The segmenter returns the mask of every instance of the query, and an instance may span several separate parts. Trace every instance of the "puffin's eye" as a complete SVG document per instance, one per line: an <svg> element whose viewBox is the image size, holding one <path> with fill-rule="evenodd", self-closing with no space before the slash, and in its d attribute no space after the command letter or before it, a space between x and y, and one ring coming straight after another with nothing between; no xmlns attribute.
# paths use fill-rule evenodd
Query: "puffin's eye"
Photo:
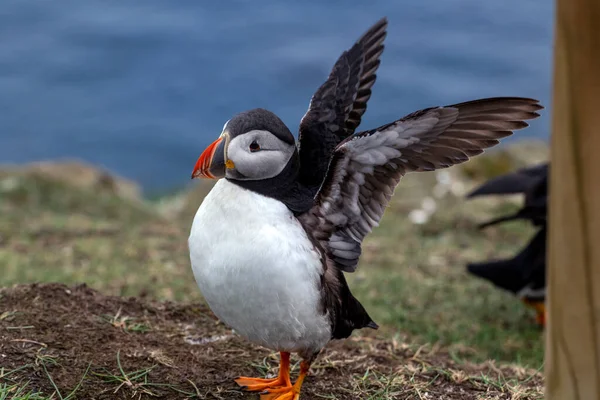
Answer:
<svg viewBox="0 0 600 400"><path fill-rule="evenodd" d="M255 152L260 150L260 146L257 142L256 140L250 144L249 148L251 152Z"/></svg>

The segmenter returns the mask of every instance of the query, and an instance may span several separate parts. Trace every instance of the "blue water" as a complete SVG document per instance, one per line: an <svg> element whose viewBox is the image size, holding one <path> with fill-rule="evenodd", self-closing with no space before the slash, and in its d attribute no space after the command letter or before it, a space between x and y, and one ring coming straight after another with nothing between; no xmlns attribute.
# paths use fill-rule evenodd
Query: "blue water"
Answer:
<svg viewBox="0 0 600 400"><path fill-rule="evenodd" d="M337 57L381 16L389 16L390 27L378 80L361 128L375 127L423 107L448 104L482 97L509 95L535 97L549 106L552 54L553 2L538 0L332 1L308 0L294 2L278 0L245 1L151 0L2 0L0 11L0 163L71 157L84 159L142 183L146 190L154 191L186 184L198 154L219 134L225 121L238 111L261 106L275 112L295 131L314 90L324 81ZM520 138L547 138L549 127L549 112L516 135Z"/></svg>

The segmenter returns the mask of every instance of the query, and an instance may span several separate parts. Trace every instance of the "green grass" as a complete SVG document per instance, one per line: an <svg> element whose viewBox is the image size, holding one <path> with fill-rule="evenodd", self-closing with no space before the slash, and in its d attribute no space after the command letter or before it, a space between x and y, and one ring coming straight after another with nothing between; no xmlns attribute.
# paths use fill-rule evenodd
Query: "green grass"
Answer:
<svg viewBox="0 0 600 400"><path fill-rule="evenodd" d="M158 389L167 389L171 391L186 396L183 398L206 398L200 394L199 390L192 381L188 381L194 391L186 390L176 385L165 383L161 383L153 382L150 378L150 373L156 366L156 365L132 371L126 371L121 363L120 356L120 352L117 352L116 358L117 366L117 371L113 372L103 367L100 372L94 372L92 373L107 385L114 387L110 392L116 394L122 392L127 392L128 397L146 398L147 396L152 397L161 397L156 391Z"/></svg>
<svg viewBox="0 0 600 400"><path fill-rule="evenodd" d="M12 376L30 367L29 365L24 365L22 367L10 370L0 367L0 380L5 381L0 384L0 400L46 400L50 398L41 393L31 388L28 381L22 382L15 382L12 380Z"/></svg>
<svg viewBox="0 0 600 400"><path fill-rule="evenodd" d="M411 224L406 217L407 211L415 206L415 201L409 197L396 196L380 226L366 242L364 255L359 270L348 277L354 293L361 300L375 320L389 330L398 331L417 341L443 344L470 353L469 359L479 361L489 358L515 362L537 368L543 361L543 341L540 329L532 323L532 312L513 296L497 289L487 283L468 274L465 267L466 263L494 256L509 256L526 243L533 231L527 224L516 222L482 232L475 225L493 214L506 212L507 204L494 205L484 201L472 201L467 204L462 198L450 197L438 202L438 208L444 208L423 225ZM413 175L407 187L419 177Z"/></svg>
<svg viewBox="0 0 600 400"><path fill-rule="evenodd" d="M34 390L28 388L28 383L23 384L0 384L0 400L49 400L50 398L39 393Z"/></svg>
<svg viewBox="0 0 600 400"><path fill-rule="evenodd" d="M31 365L25 365L15 369L7 371L0 367L0 380L5 381L0 383L0 400L70 400L75 399L78 391L89 372L90 366L86 369L83 375L76 386L67 393L62 393L56 385L52 376L48 369L48 366L58 366L57 360L53 357L39 354L35 363L41 366L44 373L44 377L47 379L54 391L48 395L31 388L29 380L19 380L13 381L11 375L16 374L31 367Z"/></svg>
<svg viewBox="0 0 600 400"><path fill-rule="evenodd" d="M101 319L105 321L114 327L119 328L126 332L139 333L144 333L149 331L152 329L147 325L140 322L136 322L136 319L128 316L121 315L121 307L115 315L102 315Z"/></svg>
<svg viewBox="0 0 600 400"><path fill-rule="evenodd" d="M543 335L533 322L533 314L515 298L467 274L465 268L467 262L514 254L534 231L524 223L512 223L482 231L477 230L476 224L516 206L511 203L489 200L466 201L459 195L447 194L439 198L434 195L436 173L410 174L403 179L381 224L365 242L360 267L356 273L347 275L352 290L387 335L400 334L403 339L416 343L440 343L467 360L498 359L538 368L543 362ZM190 194L148 202L138 202L120 198L109 192L84 190L37 176L0 176L0 286L33 282L86 283L109 294L145 296L160 299L198 301L201 297L190 268L187 247L187 235L193 215L207 189L203 185ZM425 196L435 199L437 209L425 224L415 224L407 217L412 210L419 208ZM122 320L122 316L108 316L108 323L120 323L126 331L141 332L148 328L133 321Z"/></svg>
<svg viewBox="0 0 600 400"><path fill-rule="evenodd" d="M132 397L133 397L139 394L146 394L152 396L156 396L156 394L151 391L152 384L149 380L148 374L154 367L145 368L135 371L125 372L121 364L120 357L120 353L117 353L117 357L118 373L112 373L107 370L101 373L93 373L108 383L116 384L117 385L113 392L114 393L118 393L123 387L130 388L133 392Z"/></svg>

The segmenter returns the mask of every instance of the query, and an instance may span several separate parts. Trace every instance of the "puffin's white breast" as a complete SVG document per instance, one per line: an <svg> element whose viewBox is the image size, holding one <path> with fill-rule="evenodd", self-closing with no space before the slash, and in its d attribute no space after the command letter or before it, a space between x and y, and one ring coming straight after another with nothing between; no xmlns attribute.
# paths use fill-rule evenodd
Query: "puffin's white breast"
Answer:
<svg viewBox="0 0 600 400"><path fill-rule="evenodd" d="M328 318L320 312L320 276L322 269L319 257L301 225L283 203L242 188L221 178L206 197L196 213L189 238L190 257L195 278L202 293L214 313L223 321L243 336L260 345L281 351L305 351L320 350L328 341L331 333Z"/></svg>

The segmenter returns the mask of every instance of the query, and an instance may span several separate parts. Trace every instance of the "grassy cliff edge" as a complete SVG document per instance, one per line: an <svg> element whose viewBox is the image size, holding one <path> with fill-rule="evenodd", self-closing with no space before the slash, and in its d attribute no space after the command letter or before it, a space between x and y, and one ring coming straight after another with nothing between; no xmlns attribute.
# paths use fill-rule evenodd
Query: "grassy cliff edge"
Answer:
<svg viewBox="0 0 600 400"><path fill-rule="evenodd" d="M0 399L48 399L55 391L54 398L149 398L159 393L162 398L256 398L236 390L229 380L233 375L270 372L277 366L272 353L247 344L216 321L204 305L190 270L186 239L192 216L211 185L202 182L183 192L151 201L142 199L135 184L85 164L57 162L0 169L0 286L6 286L0 292ZM516 222L480 231L475 226L481 221L515 207L519 198L464 201L464 193L487 178L548 159L546 146L538 143L520 143L480 156L464 165L432 173L410 174L402 180L381 224L366 241L358 272L347 276L352 290L383 329L329 347L308 382L306 398L443 399L542 399L542 378L539 372L543 359L542 333L532 322L532 315L516 299L466 274L466 262L515 253L533 231L528 225ZM37 282L60 282L67 285L41 284Z"/></svg>

